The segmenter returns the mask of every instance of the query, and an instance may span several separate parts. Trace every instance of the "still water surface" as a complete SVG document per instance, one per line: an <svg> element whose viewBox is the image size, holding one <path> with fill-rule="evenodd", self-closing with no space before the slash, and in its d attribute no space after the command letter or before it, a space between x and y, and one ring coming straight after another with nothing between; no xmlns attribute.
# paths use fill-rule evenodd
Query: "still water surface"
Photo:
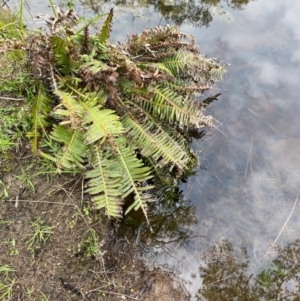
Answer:
<svg viewBox="0 0 300 301"><path fill-rule="evenodd" d="M217 57L230 65L225 80L214 87L214 93L223 92L218 100L209 106L207 112L216 118L216 128L208 130L203 140L194 140L193 147L199 154L202 165L192 177L181 187L182 191L175 204L170 205L169 201L153 210L157 217L160 213L161 221L153 220L153 226L156 236L149 234L148 245L155 246L148 257L149 265L158 262L173 267L186 283L191 296L195 296L202 282L199 272L199 266L204 264L203 254L217 242L224 252L224 239L229 242L235 250L246 252L249 256L249 274L261 272L272 258L266 255L270 250L270 245L283 246L299 238L300 222L300 202L294 203L300 190L300 54L300 2L289 0L244 1L244 5L234 4L221 6L207 2L198 5L202 10L196 10L197 5L188 7L189 1L170 1L169 10L161 7L160 2L132 1L128 3L124 1L116 7L116 20L114 24L114 41L125 39L128 32L137 31L146 26L164 25L168 22L180 23L182 31L193 34L203 53L210 57ZM100 3L95 4L77 5L79 14L90 16L96 12L106 11L115 4L111 2ZM28 1L32 15L47 11L44 1ZM190 300L217 300L208 296L193 297ZM147 230L134 230L135 235L147 236ZM164 243L173 240L173 244Z"/></svg>

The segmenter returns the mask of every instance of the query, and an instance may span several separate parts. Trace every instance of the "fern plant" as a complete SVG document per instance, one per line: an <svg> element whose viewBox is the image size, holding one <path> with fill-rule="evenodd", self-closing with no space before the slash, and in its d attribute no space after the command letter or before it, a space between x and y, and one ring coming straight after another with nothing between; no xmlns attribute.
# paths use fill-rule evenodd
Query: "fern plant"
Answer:
<svg viewBox="0 0 300 301"><path fill-rule="evenodd" d="M147 202L155 200L153 185L159 181L160 185L168 184L196 166L198 160L187 142L187 131L192 128L197 129L211 125L211 118L204 114L204 105L200 100L203 91L208 90L213 83L222 78L227 67L216 60L203 57L198 49L192 36L179 32L177 28L168 26L145 30L140 34L132 34L123 45L115 46L108 43L113 17L113 9L108 15L99 34L89 35L88 21L78 30L80 23L74 10L64 11L57 7L56 18L41 14L49 29L45 32L35 33L26 38L27 60L31 62L31 73L37 83L36 96L32 105L32 130L28 134L34 154L56 162L58 173L65 170L84 173L86 181L86 192L90 194L96 209L106 209L107 215L118 218L122 217L122 205L125 197L134 194L134 200L125 213L133 209L141 209L147 220ZM44 145L53 145L60 150L52 155Z"/></svg>

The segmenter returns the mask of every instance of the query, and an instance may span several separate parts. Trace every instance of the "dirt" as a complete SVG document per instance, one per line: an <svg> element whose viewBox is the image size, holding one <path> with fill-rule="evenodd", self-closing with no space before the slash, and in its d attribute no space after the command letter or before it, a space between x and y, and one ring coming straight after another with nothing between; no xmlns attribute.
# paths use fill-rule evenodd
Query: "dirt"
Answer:
<svg viewBox="0 0 300 301"><path fill-rule="evenodd" d="M149 270L137 254L138 246L124 238L116 238L115 232L114 221L110 220L101 212L91 210L91 201L82 193L83 181L81 176L65 175L41 175L39 166L31 154L25 141L15 153L10 155L11 160L0 160L0 178L2 182L0 186L0 268L9 267L15 270L8 273L0 272L0 300L56 300L110 300L181 301L189 299L181 283L175 274L158 269ZM12 289L11 297L7 296L1 299L2 290L1 285ZM5 198L4 187L7 194Z"/></svg>

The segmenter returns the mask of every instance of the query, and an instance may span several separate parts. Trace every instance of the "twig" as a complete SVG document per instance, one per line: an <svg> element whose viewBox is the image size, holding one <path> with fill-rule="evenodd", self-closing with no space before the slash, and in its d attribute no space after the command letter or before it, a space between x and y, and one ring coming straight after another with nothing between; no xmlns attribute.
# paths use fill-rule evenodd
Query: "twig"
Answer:
<svg viewBox="0 0 300 301"><path fill-rule="evenodd" d="M251 173L251 175L253 171L252 170L252 152L253 142L254 138L252 137L250 145L250 147L248 155L246 167L245 172L244 176L245 175L246 178L248 171L248 166Z"/></svg>
<svg viewBox="0 0 300 301"><path fill-rule="evenodd" d="M135 300L141 300L138 298L132 297L129 295L127 295L119 293L109 291L105 291L100 289L95 289L88 291L86 295L92 292L96 291L107 294L111 294L125 297Z"/></svg>
<svg viewBox="0 0 300 301"><path fill-rule="evenodd" d="M276 130L274 127L269 124L255 112L249 108L247 108L247 110L259 119L269 127L276 135L280 136L280 135Z"/></svg>
<svg viewBox="0 0 300 301"><path fill-rule="evenodd" d="M222 134L226 137L228 138L228 135L217 127L217 126L213 124L212 127L213 128L220 132ZM222 123L215 119L214 118L215 123L217 123L221 125L222 125Z"/></svg>
<svg viewBox="0 0 300 301"><path fill-rule="evenodd" d="M36 200L24 200L14 199L16 200L11 199L10 200L6 200L6 201L11 202L27 202L38 203L42 203L57 204L64 205L77 206L74 204L68 203L58 202L42 201L38 200L34 201Z"/></svg>
<svg viewBox="0 0 300 301"><path fill-rule="evenodd" d="M5 100L9 100L22 101L26 99L24 98L18 98L8 97L0 96L0 99Z"/></svg>
<svg viewBox="0 0 300 301"><path fill-rule="evenodd" d="M286 221L280 231L273 243L271 244L268 251L265 255L266 257L270 252L270 251L274 246L281 235L284 229L289 221L289 220L291 217L293 212L294 212L298 199L299 194L298 196L297 194L297 196L292 209Z"/></svg>

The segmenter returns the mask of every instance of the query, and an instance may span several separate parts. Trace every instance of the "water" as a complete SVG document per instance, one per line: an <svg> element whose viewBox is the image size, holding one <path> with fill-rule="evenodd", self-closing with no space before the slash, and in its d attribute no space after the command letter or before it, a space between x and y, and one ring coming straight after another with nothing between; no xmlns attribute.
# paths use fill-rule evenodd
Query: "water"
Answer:
<svg viewBox="0 0 300 301"><path fill-rule="evenodd" d="M147 257L150 266L158 262L173 267L186 283L190 293L195 296L205 277L201 278L198 269L200 265L209 267L208 257L211 261L215 253L222 258L229 253L228 244L235 250L235 256L245 259L245 251L249 257L247 277L253 273L259 273L269 265L273 257L265 256L272 251L270 246L283 246L293 242L299 237L300 223L300 201L295 203L299 191L300 169L300 103L299 99L300 57L300 20L298 14L300 10L300 2L289 0L245 1L244 10L233 9L226 6L211 6L199 19L192 15L196 8L192 8L185 16L185 21L181 26L182 31L193 34L202 52L210 57L216 57L230 64L225 80L213 87L223 92L219 99L206 110L217 119L216 128L208 131L204 139L193 141L194 150L199 151L202 166L181 188L183 192L170 192L171 196L153 210L152 226L155 234L151 234L147 227L132 231L133 238L139 235L139 241L153 248ZM114 40L125 40L127 32L137 31L146 26L164 25L171 19L179 24L184 18L184 2L169 2L170 7L181 4L181 10L168 10L157 3L156 7L170 17L167 21L152 5L134 1L129 4L124 3L116 8L117 20L114 24ZM44 2L27 1L32 8L32 14L40 13L42 8L46 8ZM88 6L78 6L79 12L90 16L94 13ZM115 3L107 2L103 5L97 4L97 10L107 11ZM197 300L218 300L214 297L203 293ZM288 283L287 287L294 291L293 283ZM217 243L219 250L209 249ZM210 250L211 256L205 255L205 250ZM125 223L131 228L130 218ZM225 266L230 267L230 262L226 262ZM194 25L205 25L200 28Z"/></svg>
<svg viewBox="0 0 300 301"><path fill-rule="evenodd" d="M295 12L300 8L298 4L292 1L258 1L249 3L244 11L231 11L232 18L228 23L218 19L205 30L193 29L189 26L183 26L183 30L194 34L204 53L221 58L230 64L227 77L220 87L226 89L217 103L212 104L208 111L220 122L217 130L212 131L201 144L204 149L202 162L208 171L199 170L184 188L186 195L197 208L197 217L199 224L194 226L193 231L208 238L203 243L208 246L224 237L237 247L246 246L252 261L252 266L261 267L269 248L280 232L291 212L299 190L300 163L299 156L300 147L299 116L300 111L298 79L300 75L299 65L300 59L299 55L300 37L299 24ZM298 202L290 219L276 243L280 245L294 241L299 235L299 218L300 208ZM198 258L198 251L192 261L194 265Z"/></svg>
<svg viewBox="0 0 300 301"><path fill-rule="evenodd" d="M216 22L204 31L193 31L199 42L204 41L203 52L220 57L231 64L227 78L221 86L229 91L224 91L221 98L208 109L219 122L219 131L215 130L211 132L206 142L201 142L205 150L202 162L209 171L199 171L196 177L191 178L189 185L198 188L186 189L187 194L194 204L197 203L197 216L199 221L208 220L212 224L205 230L201 228L201 233L210 233L211 241L223 236L235 241L235 243L253 245L261 248L264 244L268 245L277 235L292 208L298 192L300 162L298 155L300 149L299 114L300 107L298 97L299 60L297 56L300 36L295 21L292 17L297 8L295 3L286 1L281 2L264 1L264 3L251 2L243 12L231 11L234 21L230 23ZM295 238L300 225L297 219L299 212L298 205L289 224L289 233L282 233L286 237Z"/></svg>

